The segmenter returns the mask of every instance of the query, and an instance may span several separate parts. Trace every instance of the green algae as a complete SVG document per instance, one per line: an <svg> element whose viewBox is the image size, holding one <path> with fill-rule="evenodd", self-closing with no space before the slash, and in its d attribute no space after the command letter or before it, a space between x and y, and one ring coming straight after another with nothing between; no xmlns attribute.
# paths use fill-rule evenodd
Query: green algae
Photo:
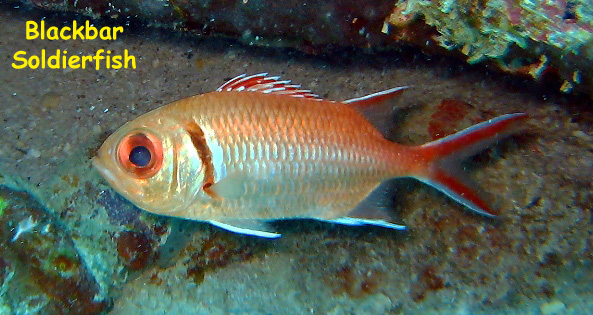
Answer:
<svg viewBox="0 0 593 315"><path fill-rule="evenodd" d="M1 197L0 198L0 218L3 214L5 209L8 207L9 203L7 200Z"/></svg>

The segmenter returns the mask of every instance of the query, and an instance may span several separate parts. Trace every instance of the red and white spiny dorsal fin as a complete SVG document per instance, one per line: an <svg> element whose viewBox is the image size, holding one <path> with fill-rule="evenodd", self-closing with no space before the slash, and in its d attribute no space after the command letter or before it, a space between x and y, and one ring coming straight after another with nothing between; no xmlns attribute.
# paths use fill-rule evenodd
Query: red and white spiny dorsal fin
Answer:
<svg viewBox="0 0 593 315"><path fill-rule="evenodd" d="M309 90L300 89L300 85L290 84L290 80L279 80L279 76L267 77L267 73L261 73L255 75L247 76L244 74L238 76L228 81L217 89L218 92L231 91L244 91L276 94L280 94L294 97L314 99L320 100L319 96L313 93Z"/></svg>

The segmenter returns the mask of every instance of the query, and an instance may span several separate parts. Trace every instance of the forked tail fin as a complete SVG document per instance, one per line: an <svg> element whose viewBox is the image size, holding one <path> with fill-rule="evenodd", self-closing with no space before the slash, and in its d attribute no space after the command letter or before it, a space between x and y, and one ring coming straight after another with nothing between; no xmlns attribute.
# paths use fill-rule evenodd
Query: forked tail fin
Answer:
<svg viewBox="0 0 593 315"><path fill-rule="evenodd" d="M466 158L476 154L505 137L516 131L519 126L528 116L523 113L515 113L500 116L478 124L449 136L415 147L418 151L419 156L424 160L428 161L428 167L419 174L415 174L414 177L436 188L467 207L476 212L488 216L495 216L497 212L486 199L486 194L463 175L459 163Z"/></svg>

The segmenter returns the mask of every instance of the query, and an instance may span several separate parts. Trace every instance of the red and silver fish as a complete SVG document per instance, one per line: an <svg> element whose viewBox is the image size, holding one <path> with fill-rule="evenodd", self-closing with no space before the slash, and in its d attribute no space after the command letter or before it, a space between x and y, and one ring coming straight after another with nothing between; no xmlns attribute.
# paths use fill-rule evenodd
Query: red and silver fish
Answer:
<svg viewBox="0 0 593 315"><path fill-rule="evenodd" d="M281 236L266 223L271 220L309 218L350 225L375 225L396 229L405 227L391 222L387 211L379 207L356 207L385 180L398 177L413 177L434 187L474 211L491 217L496 213L478 191L459 176L459 162L512 133L527 116L522 113L508 114L486 121L447 137L420 146L404 146L387 140L356 108L371 106L401 93L407 87L399 87L342 102L328 101L278 78L259 74L251 76L242 75L232 79L213 92L182 99L147 113L125 124L107 139L91 162L113 188L139 207L152 213L208 222L229 231L271 238Z"/></svg>

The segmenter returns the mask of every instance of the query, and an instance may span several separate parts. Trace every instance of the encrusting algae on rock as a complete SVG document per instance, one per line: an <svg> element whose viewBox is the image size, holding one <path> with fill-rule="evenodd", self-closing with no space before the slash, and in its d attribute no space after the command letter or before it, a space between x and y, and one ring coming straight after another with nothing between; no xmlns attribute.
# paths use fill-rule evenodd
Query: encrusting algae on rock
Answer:
<svg viewBox="0 0 593 315"><path fill-rule="evenodd" d="M2 294L0 304L10 308L12 312L21 313L32 310L45 314L101 314L109 307L110 301L103 296L98 284L87 266L80 256L68 232L63 228L62 224L26 193L18 192L0 185L0 258L0 290Z"/></svg>

